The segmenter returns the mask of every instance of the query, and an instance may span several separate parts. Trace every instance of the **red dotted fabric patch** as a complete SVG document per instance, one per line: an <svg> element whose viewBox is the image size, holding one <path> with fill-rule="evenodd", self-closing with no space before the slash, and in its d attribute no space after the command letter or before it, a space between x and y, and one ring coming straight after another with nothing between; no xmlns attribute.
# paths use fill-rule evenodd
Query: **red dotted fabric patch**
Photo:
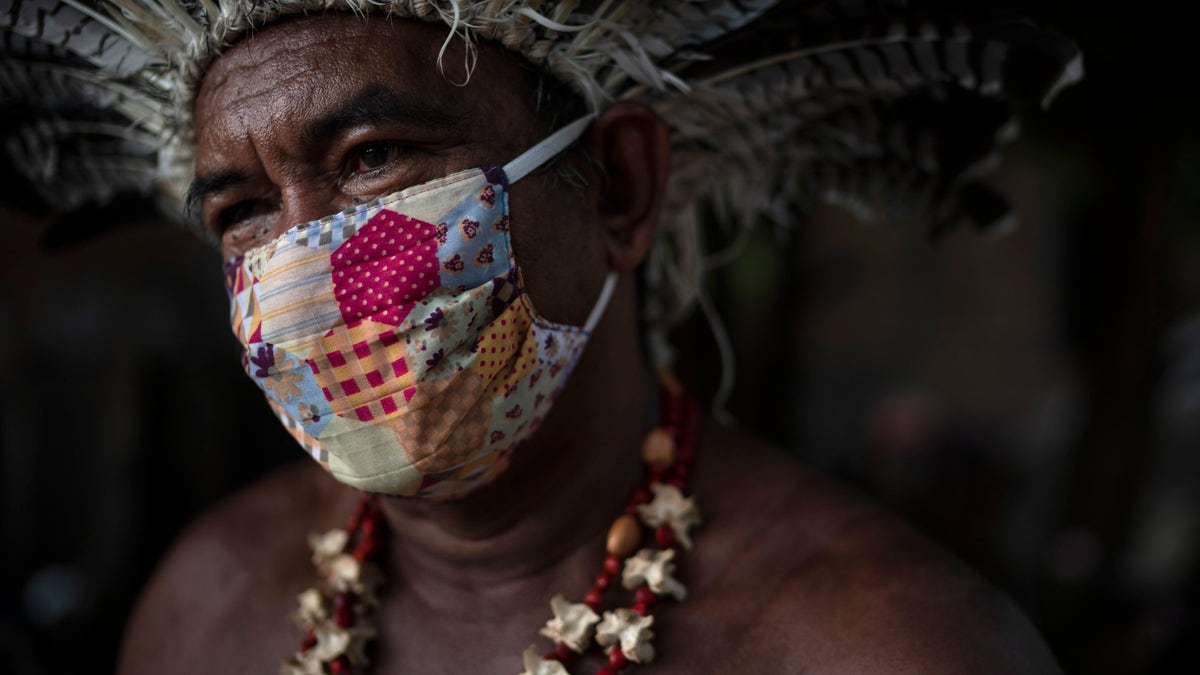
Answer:
<svg viewBox="0 0 1200 675"><path fill-rule="evenodd" d="M415 304L440 286L436 230L435 225L384 209L372 218L352 237L347 240L331 254L333 289L343 318L347 321L366 319L395 326L401 323Z"/></svg>
<svg viewBox="0 0 1200 675"><path fill-rule="evenodd" d="M497 318L486 327L480 337L475 368L491 394L506 394L517 386L520 380L537 362L536 335L531 329L532 321L525 303L518 301L512 304Z"/></svg>

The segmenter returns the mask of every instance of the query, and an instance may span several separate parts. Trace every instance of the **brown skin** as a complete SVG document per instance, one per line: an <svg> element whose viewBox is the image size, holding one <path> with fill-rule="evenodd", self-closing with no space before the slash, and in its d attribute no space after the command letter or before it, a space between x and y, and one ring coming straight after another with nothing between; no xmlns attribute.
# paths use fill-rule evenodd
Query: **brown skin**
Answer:
<svg viewBox="0 0 1200 675"><path fill-rule="evenodd" d="M511 188L512 237L529 293L544 316L581 324L610 268L622 277L615 296L577 369L545 424L497 481L462 501L436 505L417 500L385 499L384 512L391 532L374 672L518 672L525 646L546 643L536 632L549 616L548 599L560 591L577 600L600 569L604 534L638 478L640 437L653 425L655 389L639 345L634 277L652 238L668 168L666 132L660 120L640 105L616 104L595 120L583 143L600 173L582 193L561 183L553 171L538 171ZM702 437L694 488L707 520L680 566L690 597L656 611L657 672L876 672L965 673L1057 672L1052 658L1029 624L1009 602L902 523L754 440L709 424ZM197 100L198 177L237 172L241 178L200 200L206 224L235 221L222 237L226 254L237 253L298 223L462 169L507 161L544 137L516 57L483 43L478 68L465 87L450 64L462 63L461 52L447 54L448 78L434 66L444 29L418 23L332 14L276 23L228 50L207 73ZM300 636L287 620L299 592L314 582L305 535L341 525L357 497L310 463L281 470L211 511L185 533L148 586L129 628L120 666L121 673L275 672L280 660L295 650ZM393 119L369 119L336 131L313 124L375 84L409 105ZM601 663L594 654L578 672L595 672Z"/></svg>

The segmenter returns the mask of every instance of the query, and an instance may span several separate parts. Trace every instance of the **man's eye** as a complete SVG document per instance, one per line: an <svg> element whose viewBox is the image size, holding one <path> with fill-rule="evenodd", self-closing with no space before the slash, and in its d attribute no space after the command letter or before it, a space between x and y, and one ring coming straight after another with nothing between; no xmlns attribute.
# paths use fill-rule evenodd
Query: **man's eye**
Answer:
<svg viewBox="0 0 1200 675"><path fill-rule="evenodd" d="M399 147L393 143L370 143L359 147L354 154L354 158L357 164L355 168L357 172L368 172L383 167L395 159L399 153Z"/></svg>
<svg viewBox="0 0 1200 675"><path fill-rule="evenodd" d="M240 222L252 217L258 213L258 205L252 201L244 201L227 208L221 210L217 216L219 232L224 232L235 226Z"/></svg>

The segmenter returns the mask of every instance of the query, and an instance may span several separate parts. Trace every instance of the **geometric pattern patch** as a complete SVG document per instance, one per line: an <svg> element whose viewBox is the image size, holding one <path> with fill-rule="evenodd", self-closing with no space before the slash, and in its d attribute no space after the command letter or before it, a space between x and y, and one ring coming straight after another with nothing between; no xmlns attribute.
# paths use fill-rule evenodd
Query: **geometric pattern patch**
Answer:
<svg viewBox="0 0 1200 675"><path fill-rule="evenodd" d="M281 422L286 430L310 456L328 470L328 456L322 449L319 441L308 433L303 426L296 420L279 404L272 397L267 397L268 404Z"/></svg>
<svg viewBox="0 0 1200 675"><path fill-rule="evenodd" d="M297 245L308 248L318 249L332 245L339 245L354 234L358 228L354 217L338 214L330 222L318 226L299 229L291 240Z"/></svg>
<svg viewBox="0 0 1200 675"><path fill-rule="evenodd" d="M415 391L415 373L411 373L407 363L405 346L389 326L360 320L333 329L318 342L310 353L307 362L333 412L339 415L365 422L390 418L403 408Z"/></svg>
<svg viewBox="0 0 1200 675"><path fill-rule="evenodd" d="M405 451L411 464L423 474L437 473L458 467L482 449L491 418L492 405L491 398L483 395L483 384L473 376L419 383L409 407L404 413L388 421Z"/></svg>

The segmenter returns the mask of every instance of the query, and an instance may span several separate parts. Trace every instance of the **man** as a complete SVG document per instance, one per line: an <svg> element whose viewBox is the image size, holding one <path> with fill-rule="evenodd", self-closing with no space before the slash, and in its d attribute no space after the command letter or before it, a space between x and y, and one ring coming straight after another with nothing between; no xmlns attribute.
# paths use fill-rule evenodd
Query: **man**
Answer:
<svg viewBox="0 0 1200 675"><path fill-rule="evenodd" d="M668 167L666 127L648 108L620 102L602 110L565 163L588 180L583 188L570 185L553 168L537 171L511 187L511 236L528 295L545 318L582 326L610 270L619 275L616 291L578 366L544 424L497 479L467 496L447 503L384 498L379 506L390 531L373 672L513 672L549 614L549 597L586 588L604 556L605 534L639 480L641 437L654 426L656 386L639 340L636 272L645 259L658 221ZM1007 600L896 519L749 437L704 423L693 484L706 516L693 549L678 559L688 592L684 602L664 602L655 612L656 672L1054 672L1053 660L1029 624ZM278 21L236 43L208 68L195 102L198 177L238 176L205 193L198 204L206 227L220 234L223 253L232 258L298 224L470 167L505 163L553 131L538 113L521 60L494 44L478 44L481 67L468 79L451 65L443 76L437 66L445 31L425 23L332 13ZM163 562L130 624L121 665L122 673L267 672L296 648L297 632L285 619L314 574L303 544L308 533L336 527L353 508L357 494L308 463L282 470L216 508L191 528ZM608 659L593 651L578 662L580 672L594 672ZM461 64L463 46L455 42L441 63Z"/></svg>
<svg viewBox="0 0 1200 675"><path fill-rule="evenodd" d="M893 176L940 221L998 213L967 178L1007 116L997 114L1009 89L1045 99L1078 76L1074 48L1011 17L989 15L968 31L966 16L904 14L898 3L612 2L223 1L119 0L101 6L28 0L0 13L7 45L39 74L43 58L56 59L52 97L37 78L9 77L2 90L77 123L23 128L9 153L58 158L26 176L47 195L97 201L121 186L153 184L177 200L185 180L190 212L221 245L246 370L313 462L283 469L211 510L183 534L150 583L127 629L121 673L256 672L395 672L615 672L635 666L659 672L1055 672L1054 660L1026 619L1003 597L903 523L760 442L699 418L667 367L662 335L698 295L696 204L715 201L746 217L787 216L790 203L814 194L859 207L847 175ZM100 147L125 154L127 162L72 178L71 166L91 167Z"/></svg>

